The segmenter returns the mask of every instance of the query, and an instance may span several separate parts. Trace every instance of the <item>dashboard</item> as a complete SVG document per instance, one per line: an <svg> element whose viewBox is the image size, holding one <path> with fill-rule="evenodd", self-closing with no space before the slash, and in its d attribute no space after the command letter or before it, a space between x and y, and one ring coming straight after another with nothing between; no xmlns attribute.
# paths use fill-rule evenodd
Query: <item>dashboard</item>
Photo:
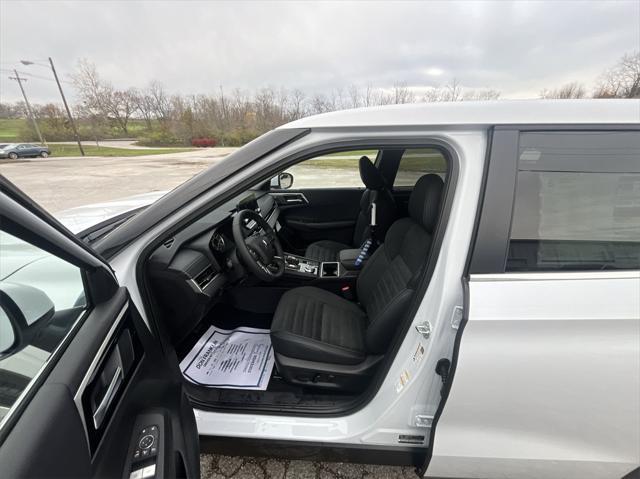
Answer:
<svg viewBox="0 0 640 479"><path fill-rule="evenodd" d="M148 272L157 301L161 304L163 312L174 317L167 318L167 323L174 326L175 331L169 331L174 335L181 336L189 331L191 326L196 324L213 304L213 299L221 294L225 286L236 282L244 278L246 274L236 255L236 249L232 232L233 215L239 210L250 208L257 212L275 229L280 212L276 200L267 191L251 190L227 202L196 221L167 240L152 253L148 262Z"/></svg>

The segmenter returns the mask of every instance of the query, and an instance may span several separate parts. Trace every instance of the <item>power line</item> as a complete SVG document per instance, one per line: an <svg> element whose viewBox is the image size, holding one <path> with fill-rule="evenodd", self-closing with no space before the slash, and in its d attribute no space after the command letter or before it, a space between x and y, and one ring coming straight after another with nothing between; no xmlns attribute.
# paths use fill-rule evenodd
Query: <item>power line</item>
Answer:
<svg viewBox="0 0 640 479"><path fill-rule="evenodd" d="M27 72L19 71L17 72L21 74L21 75L36 79L48 81L55 82L55 79L49 78L39 75ZM13 69L1 68L0 67L0 71L12 73L14 71ZM74 82L66 80L60 80L62 84L63 83L71 85L74 85Z"/></svg>
<svg viewBox="0 0 640 479"><path fill-rule="evenodd" d="M31 119L38 136L42 145L44 142L39 128L27 97L26 93L22 84L23 81L26 81L26 79L21 78L17 70L14 70L15 77L9 77L9 79L17 81L23 96L28 113Z"/></svg>

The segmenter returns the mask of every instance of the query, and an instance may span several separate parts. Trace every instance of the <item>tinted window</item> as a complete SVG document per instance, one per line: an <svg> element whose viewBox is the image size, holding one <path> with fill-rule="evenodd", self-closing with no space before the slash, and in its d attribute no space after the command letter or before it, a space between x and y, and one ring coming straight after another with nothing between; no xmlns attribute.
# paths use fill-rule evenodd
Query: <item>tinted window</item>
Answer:
<svg viewBox="0 0 640 479"><path fill-rule="evenodd" d="M519 167L507 267L507 271L640 269L640 132L561 132L557 133L525 133L520 136Z"/></svg>
<svg viewBox="0 0 640 479"><path fill-rule="evenodd" d="M402 155L394 183L394 187L413 187L419 178L424 175L430 173L434 173L438 174L444 178L447 166L446 161L443 155L439 150L433 149L407 149Z"/></svg>

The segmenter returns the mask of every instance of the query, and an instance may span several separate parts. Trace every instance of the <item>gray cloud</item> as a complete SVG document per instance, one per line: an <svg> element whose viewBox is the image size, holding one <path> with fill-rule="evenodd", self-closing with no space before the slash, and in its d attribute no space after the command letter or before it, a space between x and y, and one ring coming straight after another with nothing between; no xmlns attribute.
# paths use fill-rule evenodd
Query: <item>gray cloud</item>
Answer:
<svg viewBox="0 0 640 479"><path fill-rule="evenodd" d="M0 91L4 100L19 99L17 84L8 80L6 71L16 60L53 58L67 79L80 57L94 61L103 77L120 86L145 86L151 80L160 80L170 91L211 93L219 87L253 89L265 86L281 86L319 92L352 84L388 87L401 80L414 87L434 86L456 77L467 87L500 89L505 97L535 97L541 89L576 80L590 85L604 69L612 65L624 53L640 48L640 1L632 1L440 2L298 2L100 1L82 2L30 1L0 1ZM57 100L55 83L32 78L26 87L35 101ZM48 77L45 68L20 66L20 70ZM442 74L434 77L433 70L440 70Z"/></svg>

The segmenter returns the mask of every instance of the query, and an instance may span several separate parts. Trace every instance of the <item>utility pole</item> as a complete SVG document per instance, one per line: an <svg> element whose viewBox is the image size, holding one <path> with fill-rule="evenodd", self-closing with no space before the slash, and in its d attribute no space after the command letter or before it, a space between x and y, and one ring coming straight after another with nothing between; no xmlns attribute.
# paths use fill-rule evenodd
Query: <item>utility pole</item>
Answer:
<svg viewBox="0 0 640 479"><path fill-rule="evenodd" d="M77 129L70 110L68 105L60 82L53 62L51 56L49 59L50 65L61 95L63 102L65 108L76 139L78 145L82 156L85 156L85 153L83 149Z"/></svg>
<svg viewBox="0 0 640 479"><path fill-rule="evenodd" d="M25 103L27 110L28 115L32 122L41 144L45 144L34 115L22 84L23 81L27 81L27 79L21 78L15 68L14 70L15 77L9 77L9 79L17 81L20 87Z"/></svg>

